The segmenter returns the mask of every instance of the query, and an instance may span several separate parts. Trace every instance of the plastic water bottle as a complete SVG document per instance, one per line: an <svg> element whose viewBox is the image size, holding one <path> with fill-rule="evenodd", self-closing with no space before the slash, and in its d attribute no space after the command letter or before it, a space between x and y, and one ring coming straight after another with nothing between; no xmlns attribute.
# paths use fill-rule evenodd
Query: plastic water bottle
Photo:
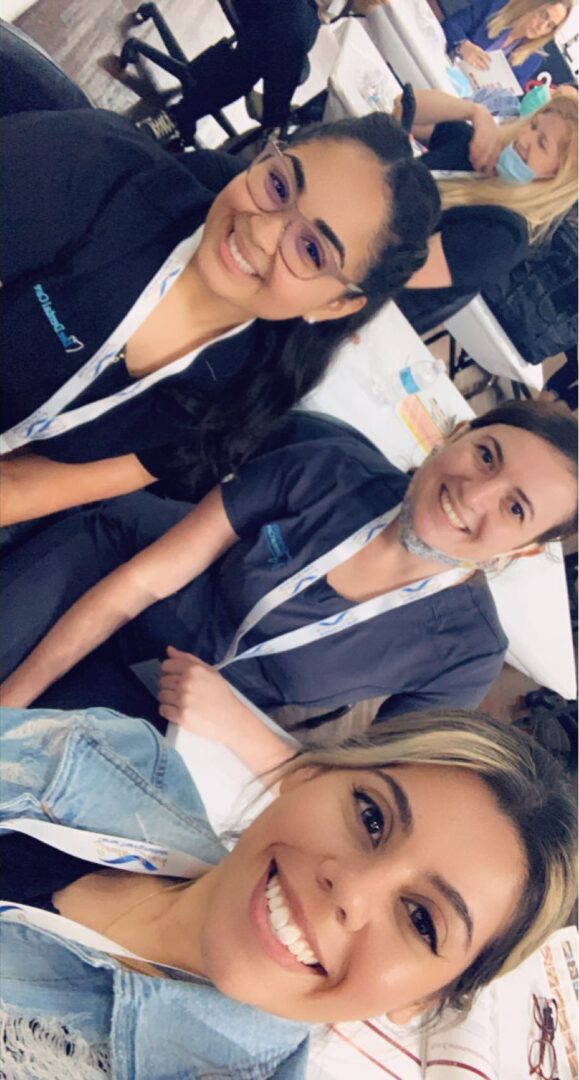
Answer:
<svg viewBox="0 0 579 1080"><path fill-rule="evenodd" d="M414 394L431 386L436 380L440 374L446 372L446 366L441 359L432 358L432 359L416 361L400 369L383 379L372 377L368 379L370 391L373 397L383 404L393 406L407 395Z"/></svg>

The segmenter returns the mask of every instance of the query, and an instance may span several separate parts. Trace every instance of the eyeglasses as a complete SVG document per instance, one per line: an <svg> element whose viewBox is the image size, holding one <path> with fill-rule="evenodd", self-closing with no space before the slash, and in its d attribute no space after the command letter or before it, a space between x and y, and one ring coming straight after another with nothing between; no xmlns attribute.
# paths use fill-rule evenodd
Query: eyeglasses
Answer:
<svg viewBox="0 0 579 1080"><path fill-rule="evenodd" d="M558 1023L558 1012L556 1000L552 998L540 998L533 994L533 1017L540 1030L540 1035L531 1042L528 1054L529 1075L535 1077L539 1080L558 1080L557 1060L554 1045L554 1039Z"/></svg>
<svg viewBox="0 0 579 1080"><path fill-rule="evenodd" d="M253 160L246 173L246 180L248 191L257 208L266 213L283 213L287 220L279 241L279 252L288 270L298 279L309 280L324 276L330 276L341 282L351 294L360 295L364 291L344 275L337 262L334 245L324 230L324 223L314 224L303 215L297 207L300 190L301 167L293 165L291 156L286 156L283 144L271 139L262 152Z"/></svg>

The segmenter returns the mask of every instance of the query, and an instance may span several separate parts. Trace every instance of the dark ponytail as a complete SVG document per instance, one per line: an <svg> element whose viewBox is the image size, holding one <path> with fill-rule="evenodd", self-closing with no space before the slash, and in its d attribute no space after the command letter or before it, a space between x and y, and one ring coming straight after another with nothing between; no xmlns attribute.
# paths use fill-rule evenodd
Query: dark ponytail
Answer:
<svg viewBox="0 0 579 1080"><path fill-rule="evenodd" d="M363 279L358 283L366 295L366 304L359 312L341 319L310 325L300 318L277 322L257 321L253 354L215 400L208 401L181 395L178 402L190 415L195 437L190 447L171 451L166 463L170 479L165 488L181 498L196 499L253 454L277 421L321 380L336 349L369 321L427 260L427 239L435 226L440 210L439 194L427 168L413 158L409 141L396 122L384 114L375 113L359 119L348 119L302 130L292 142L295 146L312 141L350 142L366 148L383 164L389 213L377 235Z"/></svg>

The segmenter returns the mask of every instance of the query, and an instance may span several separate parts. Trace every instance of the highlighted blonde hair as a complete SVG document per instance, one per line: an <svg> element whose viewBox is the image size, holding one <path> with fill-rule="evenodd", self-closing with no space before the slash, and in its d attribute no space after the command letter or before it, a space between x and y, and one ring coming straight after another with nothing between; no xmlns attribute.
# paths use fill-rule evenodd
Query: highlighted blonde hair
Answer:
<svg viewBox="0 0 579 1080"><path fill-rule="evenodd" d="M447 1007L467 1012L477 991L493 979L513 969L539 947L553 930L565 924L576 895L576 810L562 770L552 756L518 730L495 721L481 713L438 711L406 715L373 725L365 735L356 736L332 748L316 748L301 751L275 774L276 779L309 767L316 771L393 768L414 765L460 768L473 772L490 790L498 806L517 833L526 858L526 877L513 919L482 950L465 971L436 994L437 1013Z"/></svg>
<svg viewBox="0 0 579 1080"><path fill-rule="evenodd" d="M555 93L550 102L531 116L503 124L500 130L503 147L513 142L525 127L541 114L553 114L559 116L566 124L566 135L560 146L560 164L556 176L550 179L535 180L527 184L508 183L497 176L468 179L442 179L437 181L443 208L468 205L499 205L526 218L531 243L540 242L562 219L577 200L578 106L577 98Z"/></svg>
<svg viewBox="0 0 579 1080"><path fill-rule="evenodd" d="M556 3L561 3L565 7L566 13L560 25L564 22L570 12L575 5L576 0L509 0L502 8L487 20L487 29L490 37L495 38L507 30L511 30L519 19L541 8ZM512 53L510 59L515 67L520 65L532 54L541 50L543 46L554 39L557 28L553 31L531 40L525 39Z"/></svg>

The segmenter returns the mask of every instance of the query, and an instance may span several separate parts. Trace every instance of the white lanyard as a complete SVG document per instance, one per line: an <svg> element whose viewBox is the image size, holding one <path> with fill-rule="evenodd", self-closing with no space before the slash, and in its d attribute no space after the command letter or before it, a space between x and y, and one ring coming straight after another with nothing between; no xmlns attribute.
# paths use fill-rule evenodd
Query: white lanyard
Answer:
<svg viewBox="0 0 579 1080"><path fill-rule="evenodd" d="M388 526L399 513L399 506L366 524L331 550L275 587L257 602L240 625L223 660L215 666L217 670L242 660L291 650L343 631L391 610L430 596L463 580L467 571L463 565L388 592L318 621L269 639L236 655L241 639L268 614L289 599L296 596L363 548Z"/></svg>
<svg viewBox="0 0 579 1080"><path fill-rule="evenodd" d="M32 441L51 438L91 421L128 400L138 396L160 381L183 371L191 365L205 346L198 347L169 364L132 383L113 394L64 413L61 412L73 401L110 366L115 363L119 352L174 284L195 253L202 239L202 227L178 245L156 273L119 325L91 358L77 371L38 409L0 436L0 454L5 454ZM222 341L246 329L247 323L232 329L218 339Z"/></svg>
<svg viewBox="0 0 579 1080"><path fill-rule="evenodd" d="M172 850L156 844L81 830L33 819L19 818L0 821L0 828L23 833L70 854L105 867L144 874L151 877L166 876L193 879L212 869L212 865L187 853ZM0 900L0 919L29 925L112 955L136 960L176 975L198 981L202 976L193 976L191 972L140 957L99 933L81 924L57 914L16 902Z"/></svg>

